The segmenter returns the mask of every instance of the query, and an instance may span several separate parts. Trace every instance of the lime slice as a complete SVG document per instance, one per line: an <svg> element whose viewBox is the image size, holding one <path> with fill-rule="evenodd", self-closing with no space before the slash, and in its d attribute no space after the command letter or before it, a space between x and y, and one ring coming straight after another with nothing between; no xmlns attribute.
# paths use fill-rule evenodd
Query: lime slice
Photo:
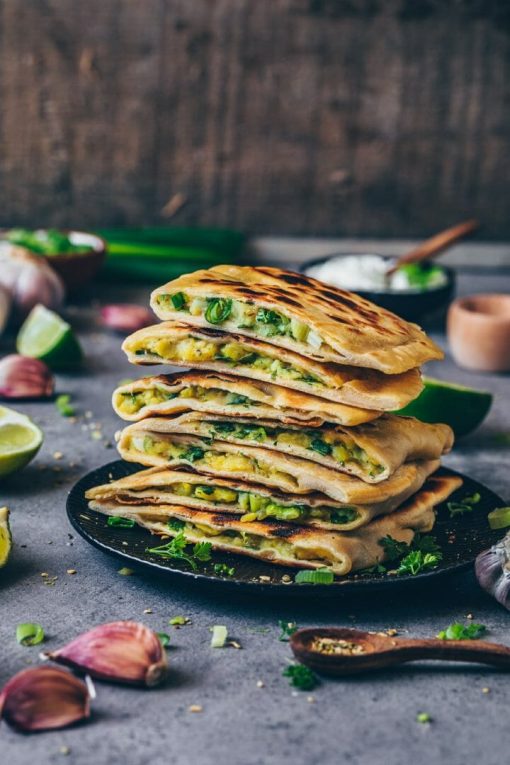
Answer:
<svg viewBox="0 0 510 765"><path fill-rule="evenodd" d="M485 418L491 406L493 398L491 393L444 382L433 378L424 378L424 389L419 397L398 412L398 414L413 416L422 421L432 423L445 423L451 426L457 438L475 430Z"/></svg>
<svg viewBox="0 0 510 765"><path fill-rule="evenodd" d="M76 367L82 361L82 351L70 325L52 311L39 304L33 308L20 329L16 343L18 352L22 355L39 359L47 363L49 367L56 370Z"/></svg>
<svg viewBox="0 0 510 765"><path fill-rule="evenodd" d="M8 475L21 469L35 456L43 441L43 433L28 417L14 410L0 406L0 477Z"/></svg>
<svg viewBox="0 0 510 765"><path fill-rule="evenodd" d="M9 523L9 509L5 506L0 508L0 569L7 563L12 546L12 540Z"/></svg>

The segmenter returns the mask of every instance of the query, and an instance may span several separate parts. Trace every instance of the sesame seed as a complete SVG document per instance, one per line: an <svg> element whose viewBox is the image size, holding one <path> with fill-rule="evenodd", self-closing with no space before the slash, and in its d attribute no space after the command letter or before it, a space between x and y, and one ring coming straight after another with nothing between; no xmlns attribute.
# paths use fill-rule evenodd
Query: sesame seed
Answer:
<svg viewBox="0 0 510 765"><path fill-rule="evenodd" d="M202 706L197 704L194 704L189 706L188 711L192 713L199 713L203 711L203 707Z"/></svg>

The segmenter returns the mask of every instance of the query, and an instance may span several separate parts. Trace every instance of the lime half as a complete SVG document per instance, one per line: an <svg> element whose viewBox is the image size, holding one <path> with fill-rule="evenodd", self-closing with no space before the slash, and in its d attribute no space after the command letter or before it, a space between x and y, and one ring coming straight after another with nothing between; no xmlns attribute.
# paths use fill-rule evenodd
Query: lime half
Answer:
<svg viewBox="0 0 510 765"><path fill-rule="evenodd" d="M14 410L0 406L0 477L6 476L23 468L35 456L43 441L43 432L26 416Z"/></svg>
<svg viewBox="0 0 510 765"><path fill-rule="evenodd" d="M9 557L12 546L12 539L9 524L9 509L6 507L0 507L0 569L6 564Z"/></svg>
<svg viewBox="0 0 510 765"><path fill-rule="evenodd" d="M23 324L19 332L16 343L18 352L22 355L39 359L47 363L49 367L56 370L76 367L82 361L82 351L70 325L55 313L40 304L34 307Z"/></svg>
<svg viewBox="0 0 510 765"><path fill-rule="evenodd" d="M485 418L491 406L493 398L491 393L445 382L431 378L424 378L424 389L419 397L398 412L398 414L413 416L422 421L430 423L447 423L453 430L457 438L475 430Z"/></svg>

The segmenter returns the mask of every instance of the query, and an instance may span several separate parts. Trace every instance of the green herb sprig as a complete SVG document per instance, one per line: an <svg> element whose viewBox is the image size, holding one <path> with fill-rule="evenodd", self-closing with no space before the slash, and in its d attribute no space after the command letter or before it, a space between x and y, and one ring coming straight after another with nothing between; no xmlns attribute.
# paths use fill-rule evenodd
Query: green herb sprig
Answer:
<svg viewBox="0 0 510 765"><path fill-rule="evenodd" d="M304 691L309 691L314 689L318 683L318 680L316 676L307 666L300 664L291 664L283 670L283 676L289 678L290 685Z"/></svg>
<svg viewBox="0 0 510 765"><path fill-rule="evenodd" d="M57 397L55 401L55 405L57 409L62 416L69 417L75 416L75 410L73 406L70 402L71 398L70 394L62 394Z"/></svg>
<svg viewBox="0 0 510 765"><path fill-rule="evenodd" d="M291 636L297 631L298 627L296 622L287 622L283 620L279 620L277 625L281 628L281 632L278 638L280 642L288 642Z"/></svg>
<svg viewBox="0 0 510 765"><path fill-rule="evenodd" d="M436 637L442 640L475 640L485 635L488 631L485 625L476 623L472 623L465 625L458 623L453 623L444 630L441 630Z"/></svg>
<svg viewBox="0 0 510 765"><path fill-rule="evenodd" d="M186 539L182 529L171 541L164 545L152 548L146 548L146 552L168 559L178 559L188 562L194 571L198 569L197 562L207 562L211 557L212 544L207 542L199 542L193 545L191 554L186 552L186 548L190 544Z"/></svg>

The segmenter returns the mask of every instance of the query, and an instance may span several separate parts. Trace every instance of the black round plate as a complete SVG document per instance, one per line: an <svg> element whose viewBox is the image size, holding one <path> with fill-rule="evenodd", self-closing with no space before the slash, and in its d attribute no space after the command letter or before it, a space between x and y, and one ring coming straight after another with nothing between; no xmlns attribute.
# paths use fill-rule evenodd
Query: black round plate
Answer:
<svg viewBox="0 0 510 765"><path fill-rule="evenodd" d="M464 484L448 500L458 501L467 495L480 494L480 499L472 511L451 519L445 502L437 507L437 520L433 533L443 553L443 559L437 568L414 576L399 576L384 574L355 574L337 578L332 585L300 585L293 582L296 569L286 568L245 556L214 552L210 562L199 564L198 571L193 571L188 563L177 560L163 560L147 552L147 548L158 544L147 530L137 527L125 529L106 526L106 516L89 509L85 496L86 489L124 477L142 469L140 465L119 460L105 465L89 473L76 483L68 495L67 512L72 526L83 538L94 546L121 559L131 566L141 567L168 577L181 577L226 587L269 593L302 596L308 591L313 596L334 596L347 591L356 592L411 585L436 579L469 566L480 552L495 543L502 535L502 531L491 531L487 522L487 512L505 503L496 494L474 480L446 468L441 468L439 472L444 475L461 475ZM224 563L236 570L233 576L220 576L213 571L215 563ZM281 581L286 574L290 582Z"/></svg>

